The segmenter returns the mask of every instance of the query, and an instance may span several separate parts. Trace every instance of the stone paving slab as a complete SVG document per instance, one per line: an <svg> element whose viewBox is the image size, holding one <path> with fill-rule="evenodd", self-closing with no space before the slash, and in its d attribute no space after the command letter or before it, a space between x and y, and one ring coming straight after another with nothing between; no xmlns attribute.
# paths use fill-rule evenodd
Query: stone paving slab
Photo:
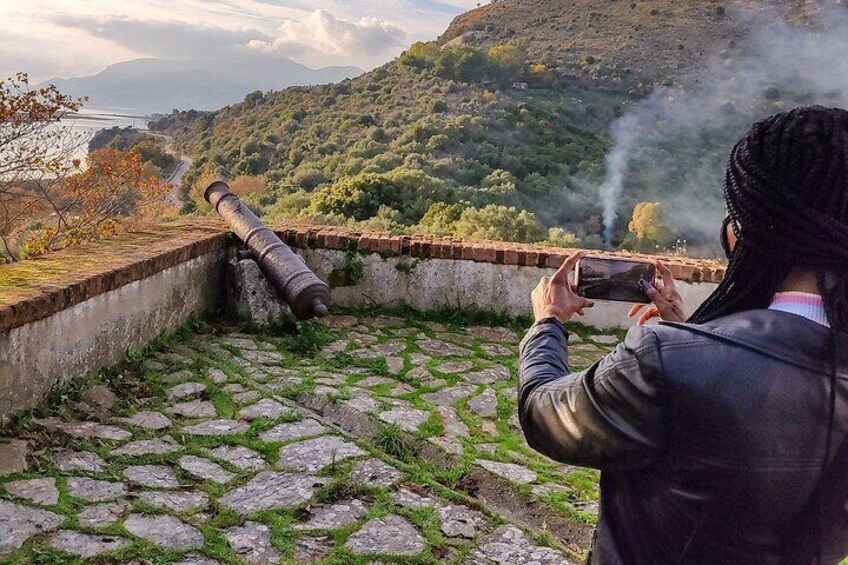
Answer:
<svg viewBox="0 0 848 565"><path fill-rule="evenodd" d="M523 444L515 412L515 368L517 336L512 330L480 326L468 329L393 319L381 327L374 319L350 317L349 324L331 325L323 350L333 355L310 357L288 349L276 336L206 334L143 360L141 379L158 381L157 394L117 403L110 413L95 418L77 401L32 422L61 438L61 446L11 438L25 448L8 466L20 472L30 467L46 472L9 478L0 465L0 553L13 554L21 563L46 546L80 558L116 562L115 552L132 544L140 557L123 565L153 562L139 538L171 551L169 562L200 564L345 562L352 553L371 563L412 560L418 563L568 563L559 551L535 543L525 530L494 528L490 511L499 512L500 493L476 481L493 479L498 488L516 489L506 499L536 496L509 512L538 511L553 494L583 517L597 514L597 501L586 493L586 470L571 484L573 469L548 460ZM452 478L461 489L448 497L444 475L431 475L436 468L446 471L462 459L474 462L469 474ZM612 337L580 344L587 359L610 349ZM446 543L432 547L423 534L435 530ZM460 502L479 487L486 494L474 504ZM337 356L342 347L358 352L360 360ZM229 402L204 400L211 390L214 395L230 395ZM411 440L416 447L398 462L395 449L406 450ZM94 535L101 528L117 528L118 536ZM63 485L72 504L61 504ZM100 389L104 398L115 395L98 382ZM238 347L238 357L219 344ZM205 556L212 542L216 559ZM216 530L215 539L203 535Z"/></svg>

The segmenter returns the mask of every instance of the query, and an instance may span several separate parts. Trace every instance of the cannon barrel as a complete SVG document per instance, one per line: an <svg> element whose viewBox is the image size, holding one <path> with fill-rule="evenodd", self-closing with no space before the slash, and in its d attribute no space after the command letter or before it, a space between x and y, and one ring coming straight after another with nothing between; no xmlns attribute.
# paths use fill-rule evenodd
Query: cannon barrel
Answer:
<svg viewBox="0 0 848 565"><path fill-rule="evenodd" d="M329 287L314 274L297 255L239 199L224 181L215 181L204 190L204 197L222 218L226 220L233 232L251 249L262 272L278 292L297 318L306 319L325 316L328 312L326 304L329 297Z"/></svg>

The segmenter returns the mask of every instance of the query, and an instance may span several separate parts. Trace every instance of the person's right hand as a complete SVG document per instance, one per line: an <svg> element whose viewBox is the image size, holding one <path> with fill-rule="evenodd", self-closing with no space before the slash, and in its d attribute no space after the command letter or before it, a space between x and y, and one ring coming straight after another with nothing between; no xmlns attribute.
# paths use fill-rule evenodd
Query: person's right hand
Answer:
<svg viewBox="0 0 848 565"><path fill-rule="evenodd" d="M628 315L634 318L641 310L647 306L646 310L642 312L637 321L637 325L644 325L650 320L657 317L666 321L685 322L688 318L680 295L677 291L671 269L659 260L654 262L662 281L657 283L656 287L645 281L645 291L652 303L651 305L637 304L632 307Z"/></svg>

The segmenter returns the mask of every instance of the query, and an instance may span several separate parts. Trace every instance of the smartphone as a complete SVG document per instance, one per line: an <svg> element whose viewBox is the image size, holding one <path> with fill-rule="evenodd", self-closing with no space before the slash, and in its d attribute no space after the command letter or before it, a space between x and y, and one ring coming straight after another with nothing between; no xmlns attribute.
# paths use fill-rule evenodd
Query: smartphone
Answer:
<svg viewBox="0 0 848 565"><path fill-rule="evenodd" d="M626 259L586 257L578 262L575 272L575 278L578 295L590 299L631 302L629 303L651 303L642 287L645 281L655 285L656 271L654 264L644 261Z"/></svg>

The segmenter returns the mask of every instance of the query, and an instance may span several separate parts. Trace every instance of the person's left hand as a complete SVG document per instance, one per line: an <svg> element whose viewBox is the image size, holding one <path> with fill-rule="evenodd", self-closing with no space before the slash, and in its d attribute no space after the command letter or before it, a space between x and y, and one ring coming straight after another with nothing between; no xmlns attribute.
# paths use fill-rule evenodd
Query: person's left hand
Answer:
<svg viewBox="0 0 848 565"><path fill-rule="evenodd" d="M538 321L550 317L554 317L564 323L569 321L575 314L584 315L584 309L593 307L594 303L587 299L579 296L574 291L574 287L568 282L568 275L574 268L579 260L587 255L585 250L574 254L565 260L553 277L543 277L531 294L531 298L535 320Z"/></svg>

